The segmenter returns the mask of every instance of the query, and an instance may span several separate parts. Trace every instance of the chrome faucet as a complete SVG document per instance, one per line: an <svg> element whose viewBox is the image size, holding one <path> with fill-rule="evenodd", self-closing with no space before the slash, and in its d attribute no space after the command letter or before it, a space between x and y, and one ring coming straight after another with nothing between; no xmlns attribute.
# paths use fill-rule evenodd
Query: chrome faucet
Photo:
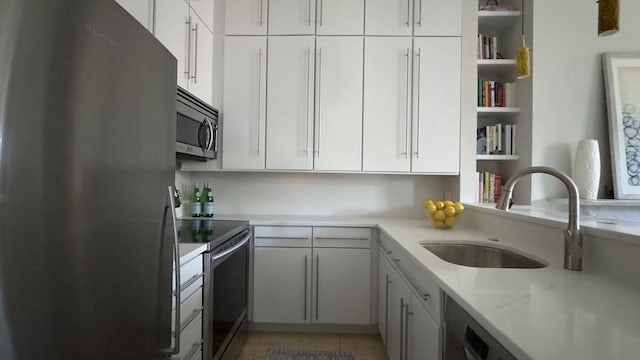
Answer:
<svg viewBox="0 0 640 360"><path fill-rule="evenodd" d="M551 175L562 181L566 187L569 193L569 212L568 227L564 236L564 268L569 270L582 271L583 245L582 236L580 231L579 218L579 195L577 186L568 175L549 167L535 166L525 168L513 175L507 182L504 187L500 198L496 206L497 209L508 211L511 204L512 195L515 184L524 176L535 173L543 173Z"/></svg>

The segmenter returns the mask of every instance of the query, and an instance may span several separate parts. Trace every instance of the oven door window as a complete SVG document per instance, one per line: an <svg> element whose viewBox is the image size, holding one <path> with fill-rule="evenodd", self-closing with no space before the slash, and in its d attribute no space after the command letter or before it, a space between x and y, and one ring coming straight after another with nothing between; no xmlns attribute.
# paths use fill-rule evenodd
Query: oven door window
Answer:
<svg viewBox="0 0 640 360"><path fill-rule="evenodd" d="M248 257L248 246L246 244L230 255L214 261L213 266L213 327L212 336L213 354L218 354L222 347L226 346L225 341L230 334L236 324L245 316L247 308Z"/></svg>

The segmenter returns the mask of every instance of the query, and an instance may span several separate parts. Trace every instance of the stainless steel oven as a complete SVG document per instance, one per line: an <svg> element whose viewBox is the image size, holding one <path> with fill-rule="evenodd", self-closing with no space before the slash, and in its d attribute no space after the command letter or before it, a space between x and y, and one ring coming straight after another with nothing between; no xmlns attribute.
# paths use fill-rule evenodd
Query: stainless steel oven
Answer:
<svg viewBox="0 0 640 360"><path fill-rule="evenodd" d="M178 86L176 107L177 111L176 124L176 158L183 159L204 161L217 159L218 149L218 112L216 109L190 94Z"/></svg>
<svg viewBox="0 0 640 360"><path fill-rule="evenodd" d="M205 309L207 309L204 332L206 348L204 354L204 360L237 359L246 338L248 302L249 250L252 233L248 225L239 231L238 230L226 240L212 247L210 251L205 254Z"/></svg>

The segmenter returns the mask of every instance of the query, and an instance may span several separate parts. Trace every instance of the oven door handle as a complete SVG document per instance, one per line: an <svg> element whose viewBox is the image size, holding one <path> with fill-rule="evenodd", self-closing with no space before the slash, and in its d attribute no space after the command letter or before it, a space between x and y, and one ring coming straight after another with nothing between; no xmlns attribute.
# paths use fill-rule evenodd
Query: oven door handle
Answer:
<svg viewBox="0 0 640 360"><path fill-rule="evenodd" d="M237 244L230 248L225 250L222 252L212 255L211 260L211 261L215 261L228 255L234 252L238 249L244 245L250 240L251 236L251 232L249 231L245 238Z"/></svg>

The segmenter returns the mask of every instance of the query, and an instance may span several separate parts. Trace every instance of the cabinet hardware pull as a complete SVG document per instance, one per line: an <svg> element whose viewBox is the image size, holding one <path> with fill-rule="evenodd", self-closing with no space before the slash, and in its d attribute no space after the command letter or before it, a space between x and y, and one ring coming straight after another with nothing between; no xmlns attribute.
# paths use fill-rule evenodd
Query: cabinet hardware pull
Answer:
<svg viewBox="0 0 640 360"><path fill-rule="evenodd" d="M316 138L316 148L315 152L318 157L320 156L320 140L321 118L321 94L322 72L322 47L320 47L317 56L318 65L318 69L317 100L318 98L317 105L317 122L316 127L317 125Z"/></svg>
<svg viewBox="0 0 640 360"><path fill-rule="evenodd" d="M389 343L388 342L388 338L389 334L388 329L389 327L388 322L389 296L389 289L390 285L392 282L389 278L389 274L386 274L385 295L385 344Z"/></svg>
<svg viewBox="0 0 640 360"><path fill-rule="evenodd" d="M400 355L399 359L404 360L404 341L405 333L404 335L405 325L405 320L404 311L405 307L403 298L401 298L400 311Z"/></svg>
<svg viewBox="0 0 640 360"><path fill-rule="evenodd" d="M180 326L180 333L184 332L184 331L189 324L203 312L204 307L199 307L194 310L188 318L184 320L184 321Z"/></svg>
<svg viewBox="0 0 640 360"><path fill-rule="evenodd" d="M319 14L319 26L323 26L323 0L319 0L320 5Z"/></svg>
<svg viewBox="0 0 640 360"><path fill-rule="evenodd" d="M270 239L277 240L281 239L286 240L309 240L309 237L296 237L276 236L271 236L273 237L267 236L256 236L256 240L261 239Z"/></svg>
<svg viewBox="0 0 640 360"><path fill-rule="evenodd" d="M309 123L310 115L309 117L310 103L310 98L311 72L310 68L311 64L311 48L307 46L307 53L306 51L307 59L307 63L306 72L307 78L306 93L305 116L306 114L305 131L304 135L305 139L305 144L303 152L308 157L309 133Z"/></svg>
<svg viewBox="0 0 640 360"><path fill-rule="evenodd" d="M422 0L419 0L419 15L417 24L420 28L422 25Z"/></svg>
<svg viewBox="0 0 640 360"><path fill-rule="evenodd" d="M258 54L258 69L259 67L258 76L258 88L257 86L258 94L258 103L257 101L258 106L256 120L257 118L256 125L256 151L258 158L260 155L260 130L261 108L261 98L262 90L261 92L262 74L262 64L263 50L260 46Z"/></svg>
<svg viewBox="0 0 640 360"><path fill-rule="evenodd" d="M422 287L414 280L412 276L410 276L406 270L402 267L400 259L394 259L397 268L399 272L407 281L419 295L423 301L429 301L431 297L430 293L422 289Z"/></svg>
<svg viewBox="0 0 640 360"><path fill-rule="evenodd" d="M192 77L191 75L191 80L192 78L195 85L197 82L197 74L198 54L198 24L197 22L193 25L195 25L193 29L194 33L194 73Z"/></svg>
<svg viewBox="0 0 640 360"><path fill-rule="evenodd" d="M259 26L262 27L264 23L263 18L263 1L265 0L258 0L259 4Z"/></svg>
<svg viewBox="0 0 640 360"><path fill-rule="evenodd" d="M305 322L307 319L307 312L306 314L307 306L307 289L308 263L308 257L309 256L305 255L304 266L305 267L304 272L304 307L303 312Z"/></svg>
<svg viewBox="0 0 640 360"><path fill-rule="evenodd" d="M406 70L407 74L406 79L406 93L405 116L405 142L403 155L406 160L409 154L409 148L408 150L409 143L408 139L409 135L409 113L410 93L409 95L410 89L410 50L411 49L407 48L405 56L406 56Z"/></svg>
<svg viewBox="0 0 640 360"><path fill-rule="evenodd" d="M190 77L190 55L191 33L191 18L187 16L187 20L185 22L185 30L186 28L185 35L185 59L186 57L185 66L185 70L184 74L187 81Z"/></svg>
<svg viewBox="0 0 640 360"><path fill-rule="evenodd" d="M417 48L416 57L418 62L417 67L417 86L416 107L417 111L416 116L416 152L415 150L416 159L419 159L420 134L420 100L421 78L421 48Z"/></svg>
<svg viewBox="0 0 640 360"><path fill-rule="evenodd" d="M407 21L405 23L407 27L410 27L410 8L411 0L407 0Z"/></svg>
<svg viewBox="0 0 640 360"><path fill-rule="evenodd" d="M366 238L354 238L336 237L315 237L315 240L350 240L363 241L367 241L370 239Z"/></svg>
<svg viewBox="0 0 640 360"><path fill-rule="evenodd" d="M197 353L201 346L203 342L204 341L199 341L195 343L194 344L189 352L185 357L185 359L190 360L192 360Z"/></svg>
<svg viewBox="0 0 640 360"><path fill-rule="evenodd" d="M312 0L308 0L308 12L307 23L310 28L311 25L311 14Z"/></svg>
<svg viewBox="0 0 640 360"><path fill-rule="evenodd" d="M404 304L405 310L405 314L404 327L405 325L404 334L404 360L408 360L409 358L409 346L408 348L409 342L409 316L414 314L412 313L414 312L410 312L408 303Z"/></svg>
<svg viewBox="0 0 640 360"><path fill-rule="evenodd" d="M202 277L204 276L204 273L200 273L193 276L183 284L181 285L180 286L179 291L181 292L183 291L194 283ZM175 289L174 292L176 291Z"/></svg>
<svg viewBox="0 0 640 360"><path fill-rule="evenodd" d="M319 318L319 254L317 254L316 257L316 292L315 297L316 295L315 310L315 316L317 321Z"/></svg>

